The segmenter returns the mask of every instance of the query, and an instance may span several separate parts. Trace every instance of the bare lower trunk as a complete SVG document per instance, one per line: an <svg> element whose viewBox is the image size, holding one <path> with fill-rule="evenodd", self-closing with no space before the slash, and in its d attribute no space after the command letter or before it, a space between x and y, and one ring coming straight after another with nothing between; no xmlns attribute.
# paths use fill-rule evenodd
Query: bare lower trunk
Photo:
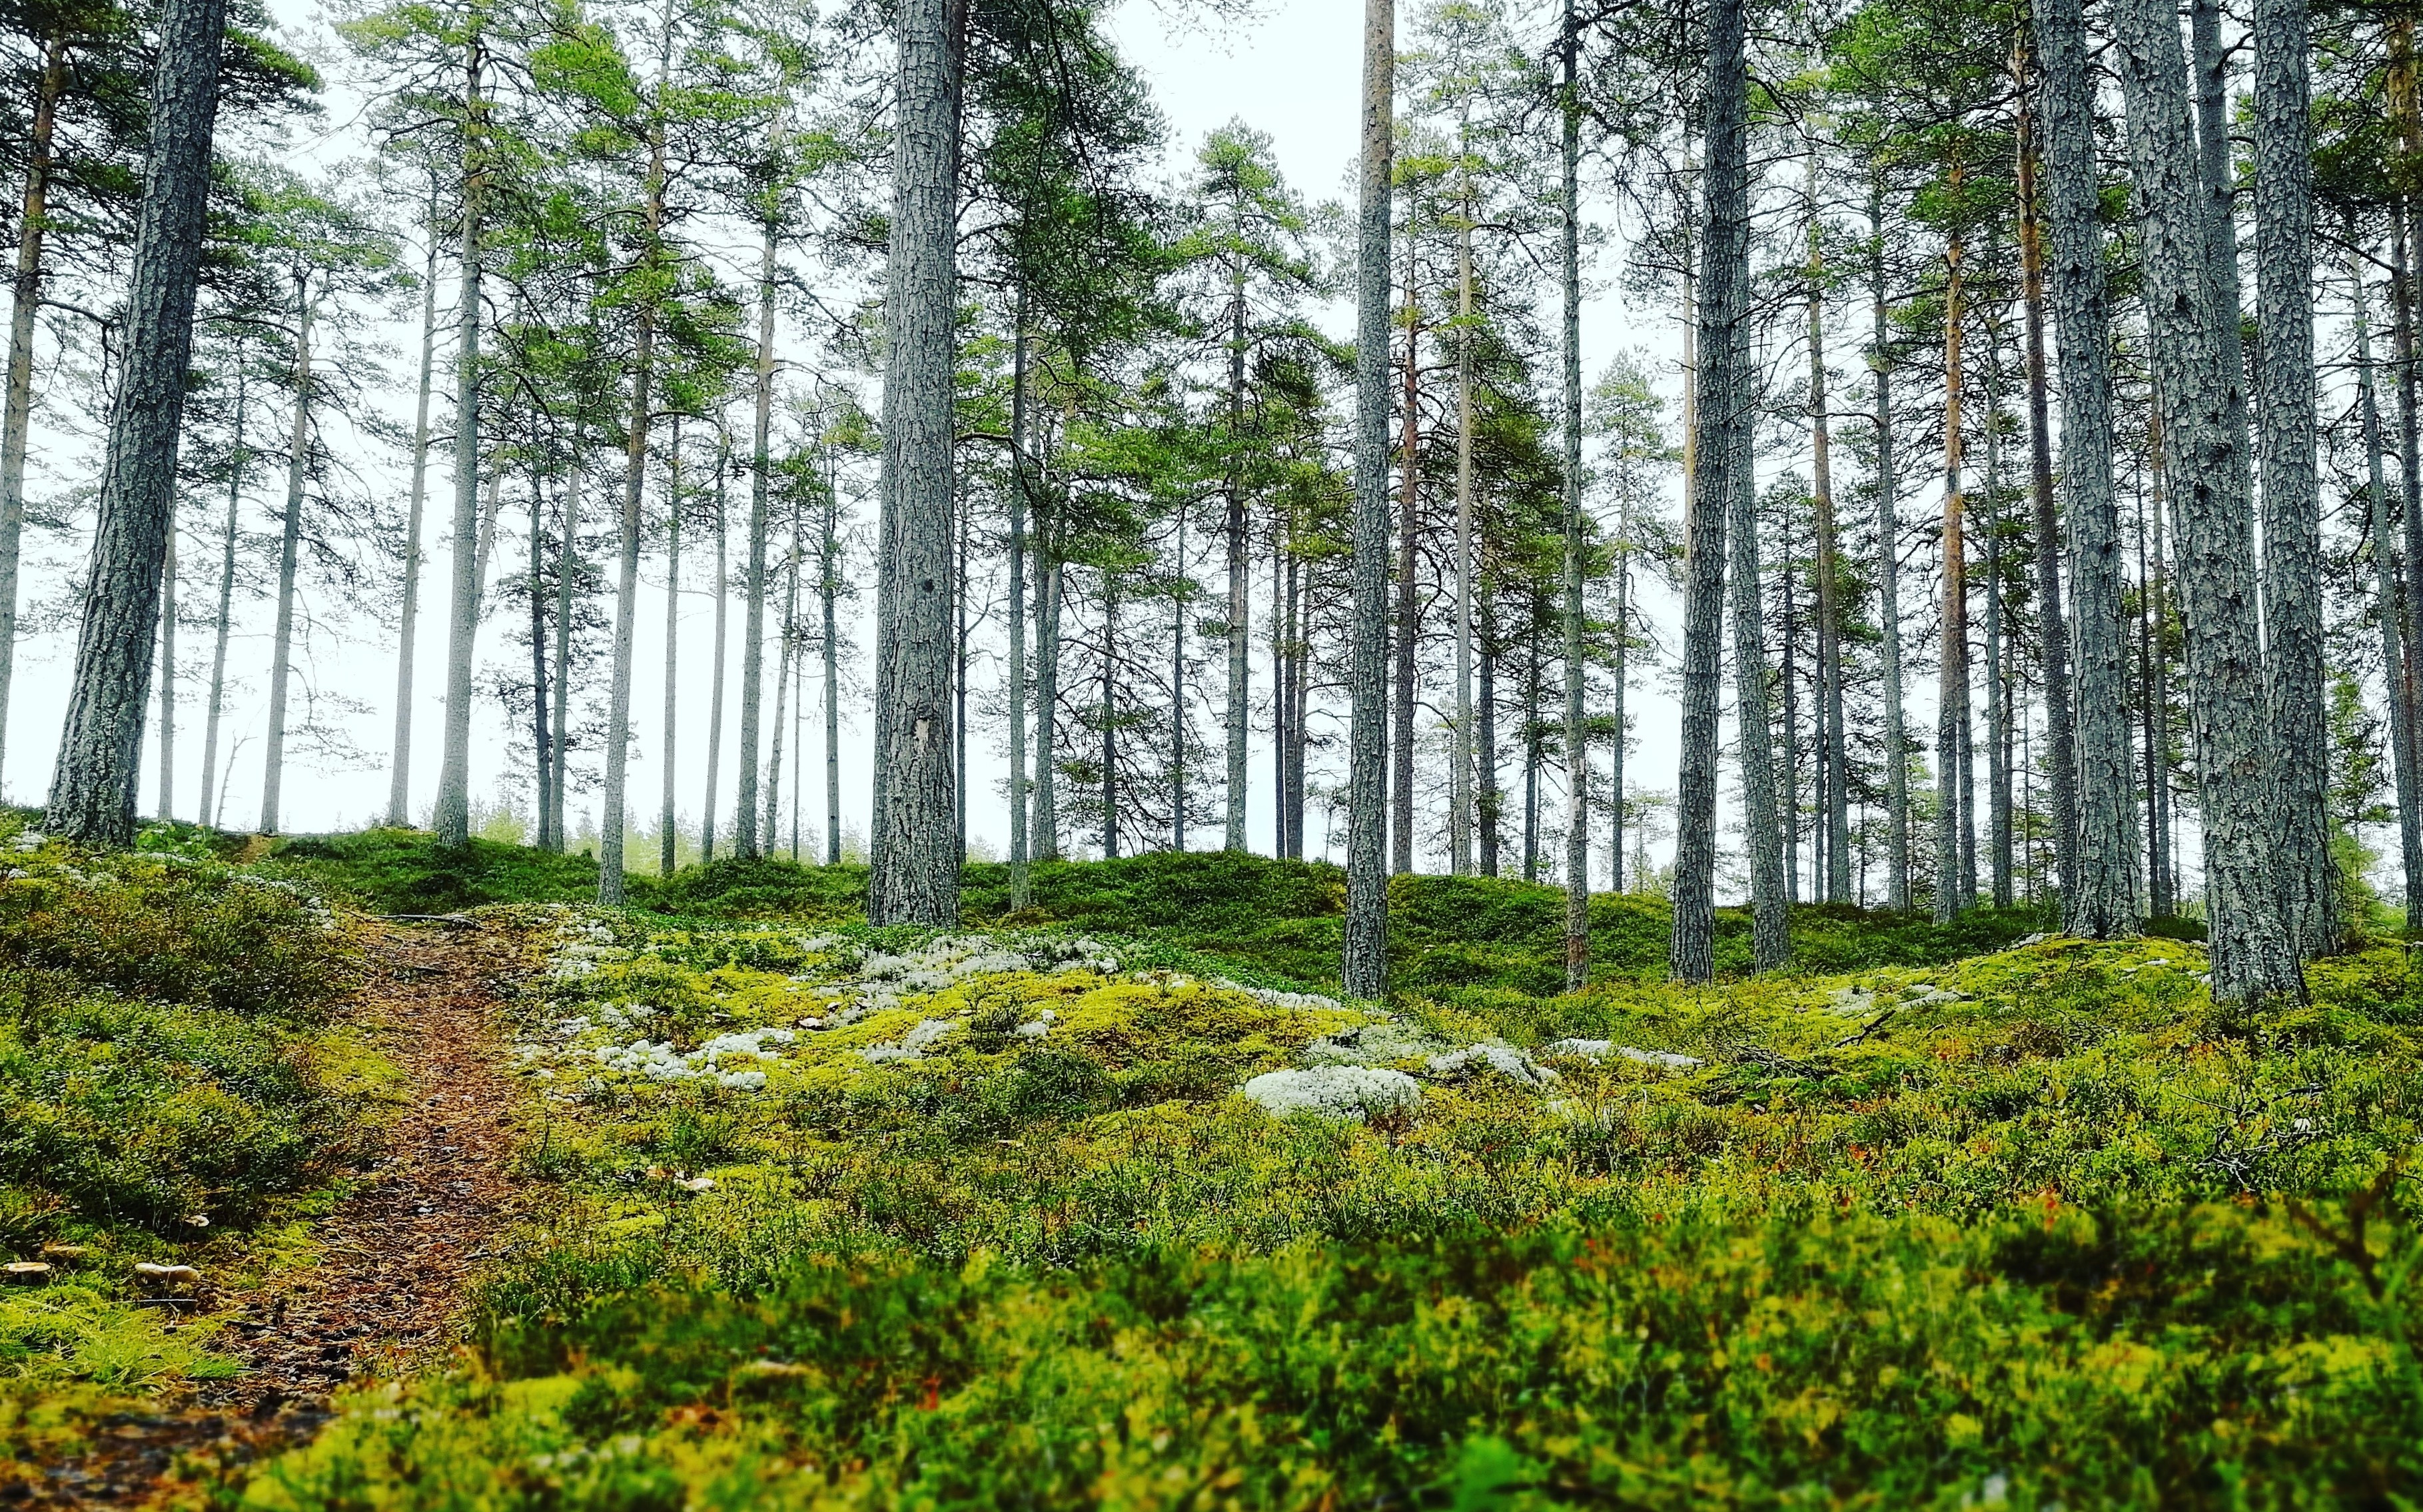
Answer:
<svg viewBox="0 0 2423 1512"><path fill-rule="evenodd" d="M1029 476L1026 451L1028 409L1027 376L1029 344L1024 289L1021 288L1013 359L1010 449L1013 473L1009 494L1007 634L1009 642L1006 699L1009 732L1009 860L1011 909L1023 910L1032 900L1027 770L1027 584ZM1241 824L1241 795L1231 776L1231 829Z"/></svg>
<svg viewBox="0 0 2423 1512"><path fill-rule="evenodd" d="M296 323L294 370L295 398L290 440L287 496L283 515L263 778L259 833L278 834L293 628L294 599L303 512L309 477L311 309L306 276L295 276Z"/></svg>
<svg viewBox="0 0 2423 1512"><path fill-rule="evenodd" d="M713 657L706 737L705 792L702 818L701 863L713 862L717 834L717 804L721 762L721 733L725 707L729 582L725 478L729 469L728 432L719 421L717 460L713 493L715 541L715 610Z"/></svg>
<svg viewBox="0 0 2423 1512"><path fill-rule="evenodd" d="M1494 590L1484 578L1480 600L1479 705L1477 718L1479 759L1478 785L1479 862L1481 875L1497 877L1501 844L1502 797L1499 782L1499 757L1496 700L1497 639Z"/></svg>
<svg viewBox="0 0 2423 1512"><path fill-rule="evenodd" d="M1035 541L1037 557L1036 735L1036 793L1031 823L1030 851L1037 861L1060 859L1056 809L1059 643L1058 627L1063 574L1056 557L1055 539L1050 521L1043 517L1039 499Z"/></svg>
<svg viewBox="0 0 2423 1512"><path fill-rule="evenodd" d="M436 294L437 279L439 204L435 178L425 222L429 236L424 271L420 351L409 505L403 568L388 825L401 828L408 824L415 661L419 623L420 592L436 341Z"/></svg>
<svg viewBox="0 0 2423 1512"><path fill-rule="evenodd" d="M677 650L679 615L681 521L684 508L679 422L676 418L672 434L668 481L667 542L668 545L661 752L658 875L669 879L674 872L676 859L676 757L678 746Z"/></svg>
<svg viewBox="0 0 2423 1512"><path fill-rule="evenodd" d="M577 543L585 464L580 453L580 436L576 427L570 476L563 496L563 518L556 562L555 674L553 689L552 723L554 733L550 752L553 770L548 789L554 806L548 827L548 849L562 855L566 847L567 790L569 776L569 690L572 680L572 626L575 599L575 581L579 570Z"/></svg>
<svg viewBox="0 0 2423 1512"><path fill-rule="evenodd" d="M464 151L456 373L455 495L452 515L451 596L443 751L433 825L440 844L462 847L468 842L470 720L474 650L481 605L481 567L474 551L478 532L481 452L479 346L483 274L481 259L482 166L479 137L470 134ZM466 118L475 134L482 118L483 45L476 29L466 45Z"/></svg>
<svg viewBox="0 0 2423 1512"><path fill-rule="evenodd" d="M826 863L836 866L841 861L841 810L838 623L837 606L841 591L837 494L829 486L824 492L819 547L819 594L823 686L824 745L827 820Z"/></svg>
<svg viewBox="0 0 2423 1512"><path fill-rule="evenodd" d="M1389 708L1391 730L1388 754L1392 872L1401 874L1414 871L1414 751L1419 606L1417 591L1419 530L1419 297L1416 275L1418 250L1409 202L1405 298L1407 336L1403 371L1402 475L1395 592L1392 690Z"/></svg>
<svg viewBox="0 0 2423 1512"><path fill-rule="evenodd" d="M2313 175L2306 0L2257 0L2254 13L2257 136L2256 204L2265 624L2278 786L2271 807L2278 830L2273 855L2288 928L2299 953L2310 958L2336 950L2342 937L2337 868L2331 854L2320 571L2320 508L2315 452L2318 429L2313 329Z"/></svg>
<svg viewBox="0 0 2423 1512"><path fill-rule="evenodd" d="M904 0L899 12L898 102L886 310L889 337L884 388L882 498L877 613L875 773L868 907L869 923L953 924L958 921L959 868L950 709L956 247L958 141L960 91L958 14L949 0Z"/></svg>
<svg viewBox="0 0 2423 1512"><path fill-rule="evenodd" d="M1563 404L1563 657L1565 671L1564 732L1569 810L1566 855L1564 947L1566 992L1578 992L1586 983L1589 964L1588 780L1589 770L1585 701L1586 651L1583 606L1584 553L1581 433L1580 278L1578 181L1580 102L1576 69L1580 42L1570 0L1564 9L1561 55L1560 246Z"/></svg>
<svg viewBox="0 0 2423 1512"><path fill-rule="evenodd" d="M1817 648L1819 660L1822 785L1820 822L1824 828L1825 876L1822 896L1829 903L1850 902L1851 887L1847 766L1841 634L1843 620L1839 541L1831 480L1828 376L1825 360L1824 275L1819 224L1815 213L1815 158L1811 161L1809 330L1811 371L1810 406L1817 588Z"/></svg>
<svg viewBox="0 0 2423 1512"><path fill-rule="evenodd" d="M1348 892L1342 952L1342 984L1349 998L1376 1000L1386 995L1388 920L1382 849L1386 704L1384 663L1387 642L1386 583L1387 518L1386 472L1388 286L1393 134L1394 0L1365 0L1357 265L1356 396L1354 483L1349 571L1352 588L1350 681L1352 706L1349 766Z"/></svg>
<svg viewBox="0 0 2423 1512"><path fill-rule="evenodd" d="M245 434L246 387L239 345L236 370L236 396L222 559L214 632L214 651L207 696L204 742L198 814L198 822L215 826L219 743L235 576L242 488L246 460Z"/></svg>
<svg viewBox="0 0 2423 1512"><path fill-rule="evenodd" d="M160 630L158 796L156 817L163 822L174 821L176 659L177 590L177 540L173 514L165 543Z"/></svg>
<svg viewBox="0 0 2423 1512"><path fill-rule="evenodd" d="M4 758L12 685L22 536L24 514L24 473L31 417L36 326L41 299L42 263L56 105L69 81L65 36L55 34L46 44L26 142L27 170L12 291L12 310L6 381L5 419L0 419L0 758Z"/></svg>
<svg viewBox="0 0 2423 1512"><path fill-rule="evenodd" d="M1872 231L1873 346L1871 357L1875 396L1875 437L1878 591L1885 721L1885 769L1887 810L1887 906L1899 913L1911 907L1909 870L1910 833L1908 791L1908 736L1906 727L1898 601L1899 539L1892 436L1891 334L1885 266L1880 181L1872 184L1869 210Z"/></svg>
<svg viewBox="0 0 2423 1512"><path fill-rule="evenodd" d="M1241 461L1231 459L1227 480L1227 613L1226 810L1225 848L1237 853L1246 850L1249 693L1248 638L1249 627L1247 512ZM1229 446L1242 447L1245 422L1244 387L1246 332L1244 274L1242 264L1233 276L1227 403ZM1274 682L1274 708L1284 700L1279 685ZM1275 845L1275 854L1285 854L1284 843Z"/></svg>
<svg viewBox="0 0 2423 1512"><path fill-rule="evenodd" d="M2411 930L2423 921L2423 811L2418 811L2415 710L2406 676L2402 637L2403 597L2391 523L2391 505L2383 476L2383 445L2372 360L2369 303L2352 211L2346 239L2352 293L2360 418L2368 469L2368 497L2385 693L2389 703L2406 917Z"/></svg>
<svg viewBox="0 0 2423 1512"><path fill-rule="evenodd" d="M1963 440L1962 345L1964 244L1956 228L1948 241L1945 319L1944 501L1941 519L1942 583L1937 748L1936 891L1934 912L1938 923L1950 922L1962 906L1966 891L1966 861L1960 843L1965 822L1960 745L1968 723L1967 595L1963 534L1966 510ZM1956 159L1949 175L1952 192L1956 198L1962 175Z"/></svg>
<svg viewBox="0 0 2423 1512"><path fill-rule="evenodd" d="M1472 330L1471 195L1467 169L1465 214L1459 228L1458 264L1459 309L1457 394L1458 409L1454 659L1456 714L1451 744L1449 846L1451 874L1468 875L1473 868L1473 659L1472 630L1474 576Z"/></svg>
<svg viewBox="0 0 2423 1512"><path fill-rule="evenodd" d="M2212 232L2185 94L2186 69L2171 10L2148 0L2121 0L2114 17L2130 156L2145 238L2144 265L2155 383L2180 517L2180 568L2201 791L2213 993L2218 1000L2303 993L2295 951L2273 893L2266 805L2273 757L2258 631L2243 432L2232 422L2241 412L2242 371L2233 368L2228 299L2211 264Z"/></svg>
<svg viewBox="0 0 2423 1512"><path fill-rule="evenodd" d="M172 512L197 282L203 240L225 16L224 0L166 0L159 14L143 197L125 305L122 376L115 398L100 482L99 513L63 731L44 825L53 834L93 843L126 843L132 837L162 566Z"/></svg>
<svg viewBox="0 0 2423 1512"><path fill-rule="evenodd" d="M600 858L597 902L615 906L624 902L627 780L642 500L651 433L655 307L643 299L635 312L631 398L626 434L624 486L619 531L620 548L600 826ZM653 126L641 244L652 259L660 252L665 170L661 122Z"/></svg>
<svg viewBox="0 0 2423 1512"><path fill-rule="evenodd" d="M753 392L754 410L750 506L744 589L739 749L736 777L736 854L752 859L771 846L770 834L761 843L757 798L763 687L771 410L774 374L775 293L778 250L777 224L770 214L763 224L758 295L758 327Z"/></svg>

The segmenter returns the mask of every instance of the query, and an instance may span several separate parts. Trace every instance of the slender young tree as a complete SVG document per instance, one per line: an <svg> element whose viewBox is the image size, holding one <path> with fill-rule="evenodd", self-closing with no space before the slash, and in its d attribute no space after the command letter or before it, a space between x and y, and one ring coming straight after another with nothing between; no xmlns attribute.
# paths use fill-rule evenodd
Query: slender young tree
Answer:
<svg viewBox="0 0 2423 1512"><path fill-rule="evenodd" d="M868 915L871 923L956 924L960 858L957 843L950 718L956 247L961 40L949 0L905 0L898 16L897 116L886 310L888 329L877 620L875 767Z"/></svg>
<svg viewBox="0 0 2423 1512"><path fill-rule="evenodd" d="M1386 694L1388 501L1387 496L1388 345L1394 74L1394 0L1365 0L1357 286L1355 464L1351 551L1351 718L1349 771L1348 893L1342 953L1342 984L1349 998L1372 1001L1386 995L1388 919L1384 860Z"/></svg>
<svg viewBox="0 0 2423 1512"><path fill-rule="evenodd" d="M1584 552L1581 430L1579 136L1578 30L1570 0L1564 8L1560 67L1561 354L1563 385L1563 655L1565 673L1563 734L1567 767L1569 811L1566 862L1565 985L1568 992L1579 991L1586 983L1589 960L1588 744L1585 702L1586 650L1583 601Z"/></svg>
<svg viewBox="0 0 2423 1512"><path fill-rule="evenodd" d="M427 240L421 287L420 350L399 621L394 722L390 762L390 783L387 823L400 828L409 824L410 761L414 702L415 654L418 637L422 544L430 438L430 408L434 384L440 207L435 171L423 226Z"/></svg>
<svg viewBox="0 0 2423 1512"><path fill-rule="evenodd" d="M2367 462L2368 499L2384 683L2389 705L2406 912L2409 919L2423 920L2423 806L2419 808L2414 702L2406 696L2402 627L2404 619L2389 495L2383 476L2382 436L2371 342L2371 319L2361 243L2351 212L2344 239L2350 279L2360 423Z"/></svg>
<svg viewBox="0 0 2423 1512"><path fill-rule="evenodd" d="M1872 354L1878 601L1885 712L1888 907L1900 913L1911 907L1908 761L1899 602L1899 536L1892 427L1892 355L1881 178L1872 181L1868 210L1871 231Z"/></svg>
<svg viewBox="0 0 2423 1512"><path fill-rule="evenodd" d="M2151 321L2153 371L2179 530L2179 575L2201 788L2213 994L2225 1001L2303 992L2295 950L2278 905L2269 853L2273 829L2266 813L2273 757L2257 614L2257 591L2243 433L2231 422L2242 410L2242 369L2232 363L2228 311L2210 256L2209 207L2187 102L2186 67L2172 10L2149 0L2118 0L2115 31L2141 230L2146 300Z"/></svg>
<svg viewBox="0 0 2423 1512"><path fill-rule="evenodd" d="M294 310L293 409L289 443L287 495L281 520L277 606L259 833L278 834L298 560L307 488L309 476L312 305L308 269L293 277Z"/></svg>
<svg viewBox="0 0 2423 1512"><path fill-rule="evenodd" d="M24 477L32 414L36 327L42 296L44 242L48 227L56 111L70 78L67 36L62 28L46 40L25 145L26 175L12 289L12 307L5 386L5 408L0 417L0 764L4 764L13 675L22 537L25 512Z"/></svg>
<svg viewBox="0 0 2423 1512"><path fill-rule="evenodd" d="M170 525L216 115L225 19L225 0L166 0L160 11L143 195L125 310L123 356L101 477L100 506L66 717L49 797L46 826L55 834L88 843L124 844L133 837L142 735L166 534Z"/></svg>
<svg viewBox="0 0 2423 1512"><path fill-rule="evenodd" d="M770 433L775 373L776 296L779 263L779 219L769 202L761 219L761 259L757 291L758 331L754 363L752 446L744 591L740 713L738 737L740 755L736 773L736 851L743 858L754 858L772 849L772 835L760 836L757 795L763 687L768 516L768 494L771 469Z"/></svg>

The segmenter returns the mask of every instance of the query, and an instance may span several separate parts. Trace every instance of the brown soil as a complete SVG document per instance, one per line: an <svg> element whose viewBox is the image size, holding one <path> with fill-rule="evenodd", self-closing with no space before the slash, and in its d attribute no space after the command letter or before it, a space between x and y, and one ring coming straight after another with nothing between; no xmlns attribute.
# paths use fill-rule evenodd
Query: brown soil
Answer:
<svg viewBox="0 0 2423 1512"><path fill-rule="evenodd" d="M393 1376L441 1358L457 1342L466 1279L493 1248L511 1209L514 1086L500 1071L493 984L515 971L518 956L508 934L451 919L409 922L372 921L361 925L368 981L347 1012L404 1070L409 1081L403 1111L336 1210L316 1229L320 1263L280 1274L234 1303L215 1347L244 1362L244 1374L212 1385L189 1410L117 1417L103 1425L87 1457L46 1470L42 1484L0 1486L0 1504L132 1507L158 1496L170 1473L212 1475L307 1437L326 1420L328 1395L350 1381Z"/></svg>

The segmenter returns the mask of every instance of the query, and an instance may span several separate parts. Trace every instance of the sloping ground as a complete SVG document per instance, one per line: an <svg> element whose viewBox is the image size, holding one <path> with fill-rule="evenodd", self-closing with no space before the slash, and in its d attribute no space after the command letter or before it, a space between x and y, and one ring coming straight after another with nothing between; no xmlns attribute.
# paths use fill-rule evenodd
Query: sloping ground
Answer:
<svg viewBox="0 0 2423 1512"><path fill-rule="evenodd" d="M2311 1003L2216 1012L2193 944L2046 941L1963 961L1686 990L1625 982L1551 1000L1500 989L1371 1015L1166 942L1048 928L944 937L763 922L672 925L566 907L512 914L545 965L507 999L515 1061L533 1106L530 1223L481 1284L478 1366L360 1397L312 1446L266 1465L242 1492L252 1507L1554 1505L2384 1505L2423 1478L2414 1210L2395 1173L2423 1110L2416 1008L2399 953L2382 949L2317 968Z"/></svg>

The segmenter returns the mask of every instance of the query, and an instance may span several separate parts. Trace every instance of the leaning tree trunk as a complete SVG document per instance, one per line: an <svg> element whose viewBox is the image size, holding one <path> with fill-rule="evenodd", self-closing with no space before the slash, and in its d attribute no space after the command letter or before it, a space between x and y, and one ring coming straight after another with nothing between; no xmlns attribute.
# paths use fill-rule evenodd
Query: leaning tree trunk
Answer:
<svg viewBox="0 0 2423 1512"><path fill-rule="evenodd" d="M1388 533L1387 463L1390 200L1393 153L1394 0L1365 0L1357 286L1355 466L1349 571L1352 588L1348 888L1340 974L1348 997L1371 1001L1386 993L1388 921L1383 850L1386 694L1385 679Z"/></svg>
<svg viewBox="0 0 2423 1512"><path fill-rule="evenodd" d="M1891 336L1885 263L1881 182L1873 181L1868 210L1872 228L1873 353L1878 594L1885 710L1885 764L1887 812L1888 907L1899 913L1910 908L1908 758L1898 596L1899 543L1892 431Z"/></svg>
<svg viewBox="0 0 2423 1512"><path fill-rule="evenodd" d="M258 829L263 835L278 834L293 628L294 598L303 512L309 476L311 305L308 295L308 275L295 277L296 340L293 376L295 395L290 439L287 496L283 515L264 763L263 787Z"/></svg>
<svg viewBox="0 0 2423 1512"><path fill-rule="evenodd" d="M778 252L776 224L770 214L764 223L758 293L758 326L753 391L754 413L742 648L741 698L736 770L736 855L752 859L771 849L770 833L761 840L757 798L763 687L771 410L774 378L775 295Z"/></svg>
<svg viewBox="0 0 2423 1512"><path fill-rule="evenodd" d="M1718 701L1728 520L1745 485L1734 474L1748 457L1735 436L1750 416L1739 342L1747 308L1749 207L1743 6L1740 0L1713 0L1709 14L1703 217L1695 410L1700 431L1693 447L1691 505L1687 513L1687 581L1682 667L1681 759L1677 786L1677 835L1670 963L1674 977L1702 984L1713 976L1713 923ZM1763 789L1769 808L1767 838L1772 839L1772 774L1749 772L1746 761L1742 785L1751 804ZM1746 737L1766 705L1763 683L1741 715Z"/></svg>
<svg viewBox="0 0 2423 1512"><path fill-rule="evenodd" d="M436 232L439 210L435 181L425 223L430 236L425 259L418 394L412 456L410 496L403 569L388 825L400 828L409 824L409 792L415 661L420 608L420 586L435 357L438 244Z"/></svg>
<svg viewBox="0 0 2423 1512"><path fill-rule="evenodd" d="M483 275L481 241L483 165L481 149L483 43L476 30L466 44L466 138L462 174L461 269L456 370L455 497L452 517L451 605L443 749L433 823L439 844L460 847L468 843L470 726L473 660L482 598L482 566L473 545L479 532L481 445L479 347Z"/></svg>
<svg viewBox="0 0 2423 1512"><path fill-rule="evenodd" d="M198 822L214 827L219 738L223 710L227 654L230 635L243 479L245 460L245 438L246 386L239 343L236 368L236 399L220 579L214 636L214 646L206 701L205 727Z"/></svg>
<svg viewBox="0 0 2423 1512"><path fill-rule="evenodd" d="M868 910L870 924L958 922L959 871L950 727L956 227L960 58L951 0L904 0L899 11L898 110L886 311L890 335L883 396L882 500L877 615L875 774Z"/></svg>
<svg viewBox="0 0 2423 1512"><path fill-rule="evenodd" d="M12 287L12 313L6 381L5 421L0 421L0 755L5 755L16 636L18 583L24 509L24 471L31 418L35 336L41 296L42 264L56 106L68 82L65 34L57 34L46 44L27 140L27 165L17 260Z"/></svg>
<svg viewBox="0 0 2423 1512"><path fill-rule="evenodd" d="M2398 800L2406 916L2423 922L2423 811L2418 811L2415 708L2404 671L2402 598L2383 465L2383 445L2372 358L2369 304L2363 273L2363 260L2351 211L2346 243L2352 291L2359 410L2368 468L2368 489L2384 683L2392 717L2393 772Z"/></svg>
<svg viewBox="0 0 2423 1512"><path fill-rule="evenodd" d="M100 507L69 703L44 824L55 834L89 843L124 843L131 841L162 568L172 511L197 284L205 224L225 13L224 0L166 0L159 13L144 190L123 319L124 354L100 482Z"/></svg>
<svg viewBox="0 0 2423 1512"><path fill-rule="evenodd" d="M1579 992L1586 983L1589 962L1589 769L1586 716L1586 626L1583 608L1584 552L1581 447L1583 389L1581 381L1578 171L1579 152L1578 37L1570 0L1563 15L1560 168L1563 421L1563 590L1564 734L1569 806L1565 867L1564 983L1567 993Z"/></svg>
<svg viewBox="0 0 2423 1512"><path fill-rule="evenodd" d="M2172 10L2150 0L2120 0L2114 31L2127 108L2127 135L2144 238L2143 276L2151 323L2152 368L2179 521L2179 569L2201 790L2213 994L2225 1001L2303 992L2294 947L2273 895L2267 802L2273 761L2257 622L2246 462L2233 397L2243 386L2232 365L2227 300L2209 263L2212 242L2185 88L2186 68Z"/></svg>
<svg viewBox="0 0 2423 1512"><path fill-rule="evenodd" d="M2297 949L2310 958L2336 949L2341 937L2337 871L2330 847L2320 568L2320 508L2315 452L2317 433L2312 287L2314 254L2309 57L2305 0L2257 0L2254 19L2257 135L2256 213L2265 615L2278 787L2271 808L2279 830L2274 856L2287 926Z"/></svg>

